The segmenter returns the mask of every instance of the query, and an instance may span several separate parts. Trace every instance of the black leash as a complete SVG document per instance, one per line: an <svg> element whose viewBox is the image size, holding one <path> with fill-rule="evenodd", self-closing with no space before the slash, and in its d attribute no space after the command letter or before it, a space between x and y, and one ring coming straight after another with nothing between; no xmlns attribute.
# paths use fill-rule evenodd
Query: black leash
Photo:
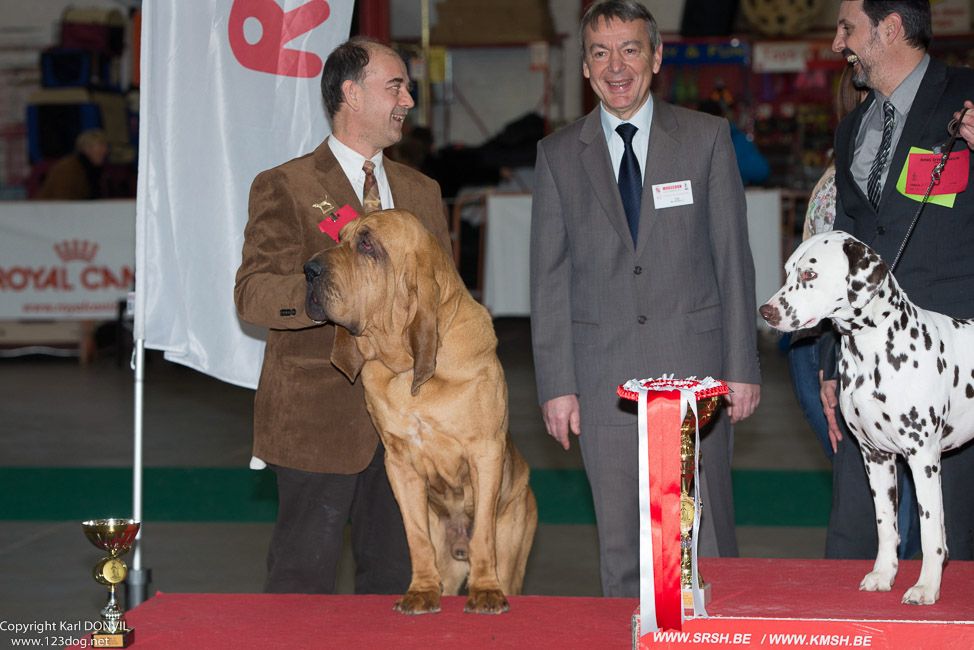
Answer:
<svg viewBox="0 0 974 650"><path fill-rule="evenodd" d="M961 112L959 118L950 122L947 129L951 137L945 146L939 162L934 168L931 174L931 181L912 221L896 256L890 267L891 272L895 269L908 241L911 236L920 215L933 189L940 181L942 172L946 164L954 144L958 136L962 121L968 109L965 107Z"/></svg>

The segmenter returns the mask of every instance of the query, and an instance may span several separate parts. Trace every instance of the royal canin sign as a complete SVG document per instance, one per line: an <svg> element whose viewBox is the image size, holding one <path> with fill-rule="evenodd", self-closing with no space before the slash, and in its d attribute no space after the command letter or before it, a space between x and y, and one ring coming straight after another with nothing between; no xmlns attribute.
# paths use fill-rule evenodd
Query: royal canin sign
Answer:
<svg viewBox="0 0 974 650"><path fill-rule="evenodd" d="M30 267L20 266L6 267L0 266L0 291L61 291L74 292L79 290L96 291L107 289L130 290L134 281L134 272L131 267L125 266L116 269L94 264L99 245L86 240L71 240L58 243L52 247L64 265ZM76 261L84 262L84 266L68 263Z"/></svg>
<svg viewBox="0 0 974 650"><path fill-rule="evenodd" d="M134 287L134 202L73 202L8 204L0 213L0 320L49 319L113 319L117 317L119 304Z"/></svg>

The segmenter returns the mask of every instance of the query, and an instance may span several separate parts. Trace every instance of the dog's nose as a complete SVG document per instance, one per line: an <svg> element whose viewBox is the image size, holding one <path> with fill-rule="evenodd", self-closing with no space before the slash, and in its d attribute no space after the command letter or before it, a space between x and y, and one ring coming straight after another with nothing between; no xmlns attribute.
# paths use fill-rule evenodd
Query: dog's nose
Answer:
<svg viewBox="0 0 974 650"><path fill-rule="evenodd" d="M759 308L759 312L764 319L769 325L776 326L779 322L781 318L779 310L776 307L769 304L764 304Z"/></svg>
<svg viewBox="0 0 974 650"><path fill-rule="evenodd" d="M313 282L317 278L321 276L324 270L322 264L315 259L307 261L303 268L307 283Z"/></svg>

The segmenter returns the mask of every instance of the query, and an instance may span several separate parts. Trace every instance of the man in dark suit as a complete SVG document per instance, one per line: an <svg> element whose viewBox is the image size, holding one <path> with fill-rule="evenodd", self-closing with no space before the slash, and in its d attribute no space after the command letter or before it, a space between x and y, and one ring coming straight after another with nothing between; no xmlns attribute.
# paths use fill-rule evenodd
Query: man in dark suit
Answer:
<svg viewBox="0 0 974 650"><path fill-rule="evenodd" d="M732 438L730 424L750 416L760 399L760 376L757 357L753 261L748 242L744 193L726 120L672 106L650 95L650 81L661 65L662 43L655 20L642 5L632 0L599 0L587 10L580 28L584 74L602 102L592 113L538 143L531 235L531 322L538 390L547 432L568 450L570 433L577 434L594 499L599 533L603 595L637 597L639 592L638 442L635 409L616 398L615 387L631 378L707 376L727 380L733 390L726 409L702 435L702 512L700 554L736 556L730 465Z"/></svg>
<svg viewBox="0 0 974 650"><path fill-rule="evenodd" d="M846 0L841 3L833 49L851 59L856 83L872 90L863 103L839 124L835 140L837 202L835 228L851 233L877 251L889 265L895 262L929 181L917 192L897 184L913 163L908 158L912 148L939 153L949 138L948 125L964 106L974 108L968 99L974 90L974 71L967 68L952 68L926 54L932 37L930 7L928 0ZM949 206L932 201L926 204L893 272L901 286L918 306L960 318L974 318L974 273L969 260L974 247L974 191L968 187L974 165L974 156L965 164L958 160L948 162L947 173L959 172L966 179ZM833 475L833 502L825 554L831 558L872 558L876 555L877 539L873 502L858 445L840 423L836 405L836 380L823 381L822 396L836 453ZM974 475L974 444L943 455L942 478L947 540L950 559L974 560L974 500L971 496L970 476ZM967 114L953 151L967 150L974 141L974 115ZM823 362L834 358L834 351L823 349ZM835 376L833 367L824 367L825 377Z"/></svg>
<svg viewBox="0 0 974 650"><path fill-rule="evenodd" d="M356 37L335 49L328 57L322 75L322 91L333 134L313 152L258 175L252 184L242 261L236 277L235 302L241 319L270 329L255 401L254 466L270 465L278 476L279 510L268 556L267 592L333 593L346 522L351 519L356 593L401 593L409 586L410 564L402 520L384 469L384 451L367 412L361 382L353 385L329 362L336 327L314 322L306 315L304 263L319 251L337 244L318 227L332 207L350 206L358 215L376 208L403 208L416 214L449 253L450 244L438 183L405 166L383 158L382 150L400 140L404 118L414 103L409 94L409 82L403 62L394 51L375 42Z"/></svg>

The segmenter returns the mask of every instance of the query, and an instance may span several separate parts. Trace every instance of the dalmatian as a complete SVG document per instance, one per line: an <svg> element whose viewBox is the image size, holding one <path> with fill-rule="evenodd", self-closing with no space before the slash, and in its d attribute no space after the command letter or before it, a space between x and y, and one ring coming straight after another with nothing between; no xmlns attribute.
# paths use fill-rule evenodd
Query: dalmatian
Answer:
<svg viewBox="0 0 974 650"><path fill-rule="evenodd" d="M904 455L916 485L921 528L922 564L919 581L904 594L903 604L934 604L939 597L943 567L948 558L940 477L942 452L957 448L974 437L974 319L962 320L921 309L911 302L879 255L859 240L844 232L835 231L812 236L798 247L785 264L786 284L758 309L769 325L785 333L811 327L827 317L841 337L841 358L839 366L839 406L849 428L859 441L874 500L878 533L878 553L872 571L861 580L860 591L891 591L898 568L897 496L895 454Z"/></svg>

